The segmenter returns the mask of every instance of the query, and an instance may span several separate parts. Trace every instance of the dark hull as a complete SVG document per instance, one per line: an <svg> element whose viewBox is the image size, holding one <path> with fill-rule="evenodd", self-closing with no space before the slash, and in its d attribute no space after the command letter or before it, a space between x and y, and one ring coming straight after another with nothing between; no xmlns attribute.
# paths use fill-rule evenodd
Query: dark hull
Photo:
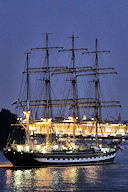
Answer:
<svg viewBox="0 0 128 192"><path fill-rule="evenodd" d="M102 153L87 154L89 153L84 154L80 153L66 154L50 154L32 153L25 153L9 151L4 151L4 154L7 159L15 166L29 167L33 167L50 166L62 166L81 165L90 165L101 164L112 163L116 154L116 152L112 152L104 154Z"/></svg>

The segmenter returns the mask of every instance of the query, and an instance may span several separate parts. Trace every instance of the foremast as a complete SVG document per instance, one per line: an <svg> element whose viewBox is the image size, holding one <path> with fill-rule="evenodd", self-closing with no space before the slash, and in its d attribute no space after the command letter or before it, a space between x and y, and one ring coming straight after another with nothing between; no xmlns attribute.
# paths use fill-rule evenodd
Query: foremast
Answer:
<svg viewBox="0 0 128 192"><path fill-rule="evenodd" d="M26 54L27 67L26 72L27 70L27 110L23 112L26 118L26 125L25 129L26 133L26 144L29 145L29 135L30 137L29 128L29 119L30 115L29 104L29 98L30 100L29 95L29 56L30 52L26 52L25 54Z"/></svg>
<svg viewBox="0 0 128 192"><path fill-rule="evenodd" d="M50 103L51 111L51 117L52 115L52 109L51 105L52 106L50 102L51 101L50 86L50 76L49 67L50 69L49 64L49 50L52 49L56 49L61 48L61 49L64 47L50 47L48 44L48 37L49 33L46 33L46 47L38 48L31 48L31 50L45 50L46 52L46 69L45 73L46 73L45 79L46 95L46 118L47 134L46 142L48 146L49 149L49 137L50 123L51 119L50 118L49 109L49 105ZM38 72L40 72L39 70Z"/></svg>

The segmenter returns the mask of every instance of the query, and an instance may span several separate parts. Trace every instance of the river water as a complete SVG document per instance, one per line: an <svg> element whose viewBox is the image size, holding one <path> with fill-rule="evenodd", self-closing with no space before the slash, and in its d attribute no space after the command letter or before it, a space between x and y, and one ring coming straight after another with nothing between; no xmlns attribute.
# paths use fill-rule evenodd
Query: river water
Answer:
<svg viewBox="0 0 128 192"><path fill-rule="evenodd" d="M75 192L80 191L95 191L99 192L104 191L110 191L114 192L118 191L123 192L128 192L128 141L124 141L121 145L123 151L119 151L115 159L115 163L111 164L94 166L83 166L61 167L49 167L41 168L21 169L17 169L12 166L7 160L4 156L2 150L0 153L0 192L27 192L62 191L71 191Z"/></svg>

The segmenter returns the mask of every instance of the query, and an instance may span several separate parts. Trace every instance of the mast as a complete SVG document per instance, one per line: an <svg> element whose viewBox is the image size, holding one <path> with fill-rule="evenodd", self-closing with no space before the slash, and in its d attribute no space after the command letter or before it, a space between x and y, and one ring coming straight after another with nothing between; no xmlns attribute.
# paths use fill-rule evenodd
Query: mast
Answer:
<svg viewBox="0 0 128 192"><path fill-rule="evenodd" d="M58 52L63 51L71 51L72 53L72 80L71 78L73 93L73 101L72 105L73 113L73 137L75 140L75 128L76 114L76 104L77 106L76 101L76 74L75 59L75 51L82 50L87 50L87 48L83 48L77 49L74 48L74 38L78 38L79 37L75 37L73 33L71 37L72 39L72 47L71 49L67 49L61 50Z"/></svg>
<svg viewBox="0 0 128 192"><path fill-rule="evenodd" d="M46 115L47 129L47 136L46 140L49 148L49 125L48 121L49 117L49 104L48 106L49 102L49 87L50 79L48 71L49 63L49 56L48 41L48 33L46 33L46 70L47 68L46 73L46 77L45 81L46 89Z"/></svg>
<svg viewBox="0 0 128 192"><path fill-rule="evenodd" d="M45 79L46 95L46 107L45 105L46 111L46 118L50 118L49 110L49 106L52 107L51 103L48 102L51 102L50 95L49 97L50 93L50 74L51 70L50 72L51 67L49 67L49 50L52 49L63 49L63 47L57 47L59 46L55 47L50 47L48 44L48 35L51 33L46 33L46 47L36 48L31 48L31 50L45 50L46 52L46 67L36 68L30 68L33 70L33 69L38 71L31 71L30 74L31 72L34 73L38 73L42 72L40 73L44 72L46 74Z"/></svg>
<svg viewBox="0 0 128 192"><path fill-rule="evenodd" d="M26 54L27 68L26 72L27 70L27 110L29 110L29 54L32 54L29 52L24 53Z"/></svg>
<svg viewBox="0 0 128 192"><path fill-rule="evenodd" d="M26 110L28 111L24 111L24 115L26 116L26 129L25 127L26 133L26 140L28 146L29 144L29 134L30 136L29 129L29 121L30 111Z"/></svg>
<svg viewBox="0 0 128 192"><path fill-rule="evenodd" d="M98 124L99 118L98 109L101 107L99 97L98 91L99 83L99 74L112 74L114 73L115 75L115 72L101 73L99 73L100 67L99 69L98 62L98 53L103 53L107 52L110 53L110 51L108 50L103 50L99 51L98 48L98 40L96 37L96 43L95 47L96 45L96 49L95 51L91 51L85 52L85 54L92 53L94 53L96 55L95 60L95 73L93 74L89 74L91 75L95 75L94 84L95 82L95 113L96 129L96 133L95 137L96 141L96 146L98 146ZM106 69L110 69L108 68L103 68L102 70Z"/></svg>
<svg viewBox="0 0 128 192"><path fill-rule="evenodd" d="M47 67L46 76L45 82L46 86L46 117L48 120L49 116L49 104L48 106L49 102L49 87L50 79L48 71L49 65L49 56L48 41L48 33L46 33L46 69Z"/></svg>
<svg viewBox="0 0 128 192"><path fill-rule="evenodd" d="M99 118L98 113L99 101L98 88L99 84L98 69L98 40L96 37L96 69L95 73L96 71L95 78L95 94L96 104L95 109L96 123L96 144L98 147L98 116Z"/></svg>
<svg viewBox="0 0 128 192"><path fill-rule="evenodd" d="M48 33L46 33L46 47L40 48L33 48L30 50L45 50L46 52L46 69L45 71L46 75L45 79L46 93L46 114L47 130L47 138L46 138L48 146L49 148L49 117L50 119L49 110L49 106L52 107L51 103L48 103L52 100L49 99L50 95L49 97L50 93L50 78L49 63L49 49L53 49L64 48L62 47L49 47L48 42Z"/></svg>
<svg viewBox="0 0 128 192"><path fill-rule="evenodd" d="M72 34L72 54L73 68L72 82L73 92L73 117L74 119L76 115L75 110L76 112L76 81L75 66L75 60L74 45L74 34Z"/></svg>
<svg viewBox="0 0 128 192"><path fill-rule="evenodd" d="M27 109L28 110L24 111L24 115L26 116L26 129L25 127L26 133L26 141L28 146L29 144L29 134L30 136L29 129L29 119L30 115L29 106L29 56L30 52L26 52L25 55L26 53L27 67L27 71L26 69L27 73Z"/></svg>
<svg viewBox="0 0 128 192"><path fill-rule="evenodd" d="M75 123L76 119L75 120L76 112L76 81L75 66L75 60L74 45L74 34L72 34L72 53L73 67L72 83L73 91L73 122L74 120L73 127L73 139L75 139L75 125L76 127Z"/></svg>

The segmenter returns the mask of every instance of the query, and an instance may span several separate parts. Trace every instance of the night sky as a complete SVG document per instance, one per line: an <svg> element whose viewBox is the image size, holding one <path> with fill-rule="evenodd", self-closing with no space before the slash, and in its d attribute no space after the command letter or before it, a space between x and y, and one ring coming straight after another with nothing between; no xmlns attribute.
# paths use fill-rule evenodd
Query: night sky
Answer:
<svg viewBox="0 0 128 192"><path fill-rule="evenodd" d="M79 47L88 47L90 51L95 49L95 39L98 38L99 42L99 47L102 49L112 50L109 59L104 57L104 66L114 67L118 73L118 77L116 77L116 83L113 88L115 99L120 101L122 105L122 109L120 110L122 119L128 120L128 44L128 0L52 0L24 0L20 1L16 0L1 0L0 3L0 67L1 65L0 74L0 110L5 107L15 113L14 107L11 105L17 98L19 94L20 84L22 77L22 72L24 71L25 61L25 52L33 47L40 46L44 41L46 37L41 34L48 32L54 33L50 37L51 40L62 46L68 45L67 49L71 44L71 40L67 38L73 33L80 38L76 40L76 44ZM66 45L65 42L69 42Z"/></svg>

